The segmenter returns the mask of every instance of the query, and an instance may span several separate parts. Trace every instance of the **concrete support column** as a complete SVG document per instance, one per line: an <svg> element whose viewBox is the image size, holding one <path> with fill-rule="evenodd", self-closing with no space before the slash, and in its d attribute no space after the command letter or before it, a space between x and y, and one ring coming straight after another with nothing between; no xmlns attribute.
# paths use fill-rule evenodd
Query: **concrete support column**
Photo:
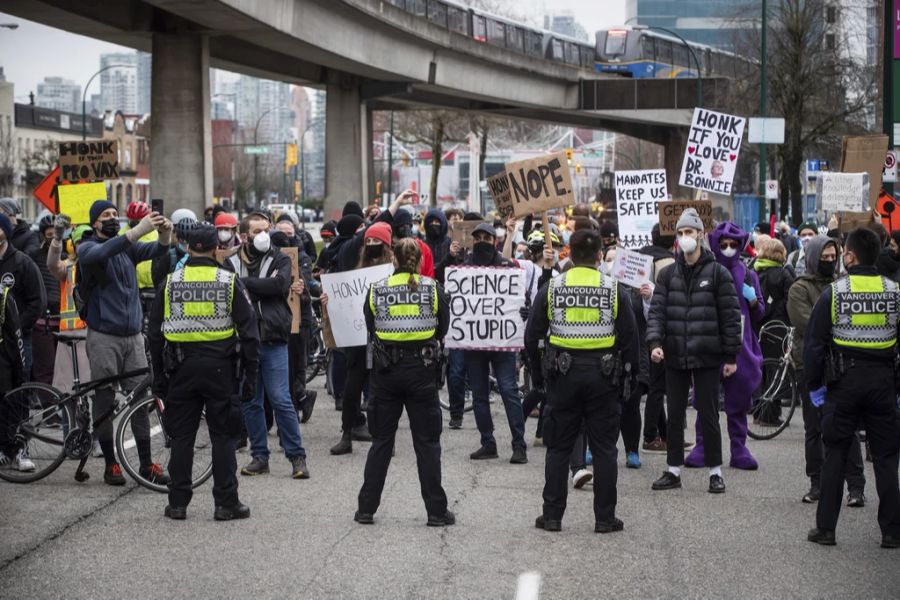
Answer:
<svg viewBox="0 0 900 600"><path fill-rule="evenodd" d="M151 121L151 198L164 198L167 215L178 208L190 208L201 218L206 205L212 203L212 149L209 104L209 49L207 36L194 33L153 33L152 44Z"/></svg>
<svg viewBox="0 0 900 600"><path fill-rule="evenodd" d="M326 121L325 204L324 209L325 219L339 219L345 202L352 200L365 207L370 197L371 148L369 111L361 101L359 81L354 77L330 71L327 76L326 99Z"/></svg>
<svg viewBox="0 0 900 600"><path fill-rule="evenodd" d="M691 200L693 190L678 185L687 139L688 129L678 128L671 128L668 131L664 145L664 161L666 173L668 190L672 195L674 199Z"/></svg>

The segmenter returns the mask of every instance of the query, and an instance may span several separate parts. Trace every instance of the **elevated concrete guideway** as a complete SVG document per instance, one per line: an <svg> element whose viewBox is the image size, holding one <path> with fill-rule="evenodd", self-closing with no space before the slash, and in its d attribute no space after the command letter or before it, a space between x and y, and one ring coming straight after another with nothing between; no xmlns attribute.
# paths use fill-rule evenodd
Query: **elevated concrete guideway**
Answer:
<svg viewBox="0 0 900 600"><path fill-rule="evenodd" d="M304 85L325 86L327 93L326 207L333 210L349 199L366 200L373 192L369 112L380 107L449 107L612 130L667 145L680 157L683 147L678 131L689 123L692 95L686 92L687 82L673 83L682 90L661 94L652 106L639 109L634 98L652 96L637 91L646 81L599 75L591 70L528 57L453 33L380 0L139 0L112 3L87 0L9 0L3 11L48 25L154 53L151 148L152 195L171 199L170 206L181 205L199 209L211 195L211 144L208 127L187 123L192 119L208 119L208 65ZM158 140L182 140L182 144L159 144Z"/></svg>

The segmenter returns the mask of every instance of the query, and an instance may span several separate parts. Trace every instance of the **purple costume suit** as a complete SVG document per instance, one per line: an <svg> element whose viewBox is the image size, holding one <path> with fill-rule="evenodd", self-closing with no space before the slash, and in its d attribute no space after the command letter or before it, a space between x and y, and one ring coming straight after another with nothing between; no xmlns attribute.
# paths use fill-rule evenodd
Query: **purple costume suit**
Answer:
<svg viewBox="0 0 900 600"><path fill-rule="evenodd" d="M737 240L741 248L745 247L750 235L731 222L726 222L718 225L709 235L710 246L718 262L729 270L734 280L744 322L742 347L736 359L737 371L730 377L723 379L724 399L724 409L727 416L727 427L730 439L731 467L741 469L754 470L758 468L758 463L746 446L747 432L747 413L752 404L752 394L760 385L762 376L761 369L763 357L754 329L765 313L758 277L754 271L746 269L740 258L740 251L733 258L722 255L719 245L721 238ZM702 433L698 419L695 424L696 445L684 462L687 467L702 467L704 463L704 450ZM750 282L756 291L757 303L752 308L742 293L744 282Z"/></svg>

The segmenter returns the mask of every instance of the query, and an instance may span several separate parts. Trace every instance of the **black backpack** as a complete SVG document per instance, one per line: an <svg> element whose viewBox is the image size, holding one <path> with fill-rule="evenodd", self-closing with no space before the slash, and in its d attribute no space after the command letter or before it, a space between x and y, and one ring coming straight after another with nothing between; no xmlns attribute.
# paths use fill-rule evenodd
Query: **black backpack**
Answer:
<svg viewBox="0 0 900 600"><path fill-rule="evenodd" d="M86 322L89 302L93 290L99 285L106 285L109 281L105 269L102 265L94 264L85 268L92 274L93 285L87 285L82 278L82 267L76 263L75 274L75 282L72 293L74 303L80 319Z"/></svg>

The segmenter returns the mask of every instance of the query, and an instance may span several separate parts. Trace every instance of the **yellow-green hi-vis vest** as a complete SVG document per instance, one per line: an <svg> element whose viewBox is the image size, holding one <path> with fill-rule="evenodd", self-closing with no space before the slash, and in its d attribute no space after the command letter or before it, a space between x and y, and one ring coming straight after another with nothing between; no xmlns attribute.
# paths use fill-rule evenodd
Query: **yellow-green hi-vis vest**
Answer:
<svg viewBox="0 0 900 600"><path fill-rule="evenodd" d="M616 340L615 321L618 311L617 285L615 279L603 276L598 270L585 267L576 267L553 278L548 288L548 315L550 322L550 344L558 348L577 350L596 350L613 348Z"/></svg>
<svg viewBox="0 0 900 600"><path fill-rule="evenodd" d="M165 339L171 342L207 342L228 339L235 334L232 312L234 292L235 274L214 266L187 266L168 275L164 297L164 315L162 330Z"/></svg>
<svg viewBox="0 0 900 600"><path fill-rule="evenodd" d="M374 317L375 336L380 340L388 342L410 342L431 340L435 336L438 324L438 298L435 281L430 278L418 275L414 276L418 284L414 292L408 285L409 273L398 273L371 285L369 297L369 305Z"/></svg>
<svg viewBox="0 0 900 600"><path fill-rule="evenodd" d="M896 345L900 292L897 283L877 275L850 275L832 283L832 303L831 307L832 329L832 337L835 344L842 347L868 349L888 349Z"/></svg>

